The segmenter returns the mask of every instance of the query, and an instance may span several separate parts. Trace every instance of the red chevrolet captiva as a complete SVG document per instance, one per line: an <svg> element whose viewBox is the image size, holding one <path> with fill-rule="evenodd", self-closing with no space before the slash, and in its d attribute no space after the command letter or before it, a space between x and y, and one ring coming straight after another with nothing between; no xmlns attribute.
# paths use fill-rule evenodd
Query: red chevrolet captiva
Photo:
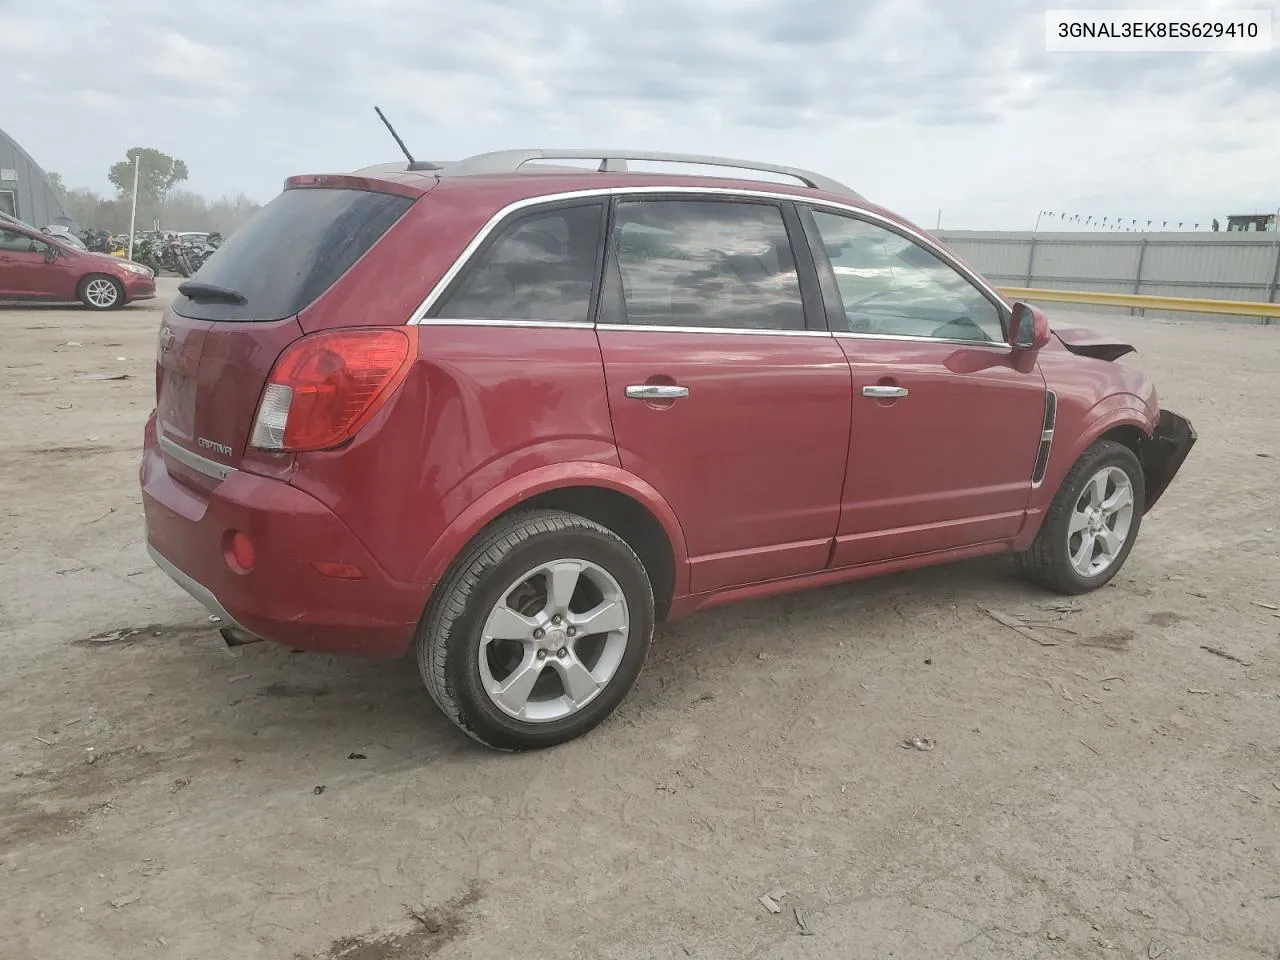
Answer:
<svg viewBox="0 0 1280 960"><path fill-rule="evenodd" d="M387 164L348 175L297 176L190 279L164 315L157 342L156 407L146 426L141 475L149 550L157 565L221 619L230 638L257 637L307 650L396 657L414 649L429 695L458 727L495 748L547 747L589 731L619 705L640 672L656 623L725 603L982 555L1013 553L1026 573L1054 591L1080 594L1105 584L1125 563L1145 514L1169 485L1196 439L1186 419L1160 408L1150 380L1115 360L1133 348L1090 331L1054 325L1034 306L1012 303L927 233L819 174L767 164L673 154L529 150L482 155L454 163ZM627 171L627 160L716 167L715 176Z"/></svg>

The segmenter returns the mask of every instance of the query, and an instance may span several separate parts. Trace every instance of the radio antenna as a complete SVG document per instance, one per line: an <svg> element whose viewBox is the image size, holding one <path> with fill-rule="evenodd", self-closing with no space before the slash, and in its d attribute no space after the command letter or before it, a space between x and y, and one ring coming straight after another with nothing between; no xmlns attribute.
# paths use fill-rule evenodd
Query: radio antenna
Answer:
<svg viewBox="0 0 1280 960"><path fill-rule="evenodd" d="M408 161L408 171L425 171L442 169L439 165L426 161L416 161L404 142L380 108L375 105L374 109L396 142Z"/></svg>

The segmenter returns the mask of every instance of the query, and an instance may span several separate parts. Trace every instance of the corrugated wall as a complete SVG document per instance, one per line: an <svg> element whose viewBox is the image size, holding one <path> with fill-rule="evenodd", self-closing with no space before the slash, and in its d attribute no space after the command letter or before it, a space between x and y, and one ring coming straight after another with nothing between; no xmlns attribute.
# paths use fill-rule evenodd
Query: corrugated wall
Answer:
<svg viewBox="0 0 1280 960"><path fill-rule="evenodd" d="M951 249L994 282L1000 285L1216 299L1277 302L1277 285L1280 280L1280 233L1157 233L1114 235L1099 233L1056 233L941 231L937 235Z"/></svg>
<svg viewBox="0 0 1280 960"><path fill-rule="evenodd" d="M17 206L16 216L34 226L41 227L55 223L65 215L61 202L52 189L44 172L20 146L0 130L0 193L11 194Z"/></svg>

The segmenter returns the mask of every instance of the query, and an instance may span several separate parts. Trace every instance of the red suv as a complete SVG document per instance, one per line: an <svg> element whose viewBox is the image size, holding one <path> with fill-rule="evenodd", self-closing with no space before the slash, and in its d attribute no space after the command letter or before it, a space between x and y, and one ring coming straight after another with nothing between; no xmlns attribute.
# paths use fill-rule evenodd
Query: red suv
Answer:
<svg viewBox="0 0 1280 960"><path fill-rule="evenodd" d="M503 748L545 747L585 733L618 706L640 671L655 623L721 604L982 555L1013 553L1027 573L1053 590L1078 594L1104 585L1126 561L1144 515L1163 493L1196 439L1186 419L1160 408L1150 380L1113 359L1133 348L1079 329L1054 328L1035 307L1012 303L927 233L829 179L789 167L681 155L511 151L445 164L386 165L347 175L299 176L181 287L158 332L156 409L147 424L141 472L149 548L158 565L239 634L310 650L397 657L413 646L429 693L454 723L484 743ZM626 159L703 163L791 177L800 184L626 171ZM549 166L545 160L589 158L600 168Z"/></svg>
<svg viewBox="0 0 1280 960"><path fill-rule="evenodd" d="M104 310L119 307L131 301L154 298L156 294L155 275L149 268L126 260L77 248L68 242L61 242L58 237L7 219L0 221L0 300L80 301L89 309Z"/></svg>

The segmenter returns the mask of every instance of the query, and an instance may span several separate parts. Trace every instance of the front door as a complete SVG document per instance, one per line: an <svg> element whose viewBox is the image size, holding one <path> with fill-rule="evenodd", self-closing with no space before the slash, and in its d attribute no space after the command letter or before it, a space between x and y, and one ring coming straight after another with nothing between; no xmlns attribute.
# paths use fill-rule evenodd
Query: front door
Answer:
<svg viewBox="0 0 1280 960"><path fill-rule="evenodd" d="M616 203L598 327L612 419L623 467L652 485L672 505L683 527L691 566L691 591L695 593L822 570L828 563L839 516L850 422L850 370L839 345L825 329L816 284L806 281L808 313L792 247L793 234L802 244L796 214L779 203L693 198L620 199Z"/></svg>
<svg viewBox="0 0 1280 960"><path fill-rule="evenodd" d="M847 356L852 374L851 448L833 565L843 566L898 558L1013 538L1023 525L1044 421L1046 384L1032 357L1015 355L1006 344L1004 308L958 269L903 230L849 215L815 209L807 224L837 340Z"/></svg>

